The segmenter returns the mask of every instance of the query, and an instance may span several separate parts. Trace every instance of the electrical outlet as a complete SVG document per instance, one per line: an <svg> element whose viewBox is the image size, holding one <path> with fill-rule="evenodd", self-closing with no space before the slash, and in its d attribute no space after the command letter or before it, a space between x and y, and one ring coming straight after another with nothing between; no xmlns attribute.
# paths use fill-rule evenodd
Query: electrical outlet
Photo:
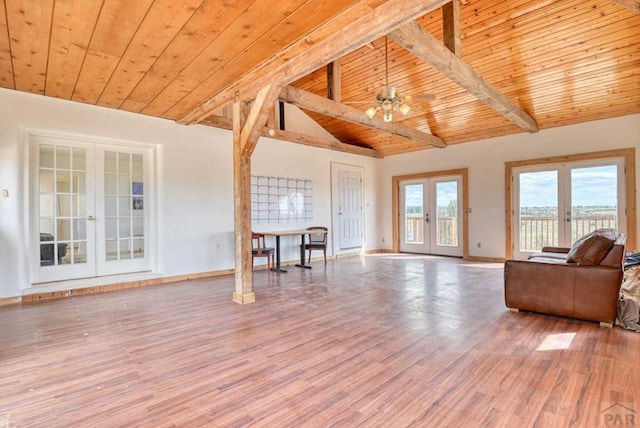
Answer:
<svg viewBox="0 0 640 428"><path fill-rule="evenodd" d="M382 243L384 243L385 242L385 238L382 238Z"/></svg>
<svg viewBox="0 0 640 428"><path fill-rule="evenodd" d="M481 248L481 242L478 242L477 244L477 248Z"/></svg>

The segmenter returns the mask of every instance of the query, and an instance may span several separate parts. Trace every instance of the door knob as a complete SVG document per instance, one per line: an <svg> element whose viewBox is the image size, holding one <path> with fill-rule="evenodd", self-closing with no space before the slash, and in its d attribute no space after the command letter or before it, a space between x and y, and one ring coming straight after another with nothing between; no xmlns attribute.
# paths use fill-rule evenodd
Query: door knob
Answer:
<svg viewBox="0 0 640 428"><path fill-rule="evenodd" d="M87 220L92 221L96 220L94 219L96 218L92 215L88 215L87 218Z"/></svg>

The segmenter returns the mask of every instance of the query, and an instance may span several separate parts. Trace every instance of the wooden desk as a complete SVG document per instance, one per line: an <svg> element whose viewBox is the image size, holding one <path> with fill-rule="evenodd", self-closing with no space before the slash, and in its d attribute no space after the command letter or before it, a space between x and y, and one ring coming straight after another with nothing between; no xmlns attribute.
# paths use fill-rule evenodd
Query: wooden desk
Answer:
<svg viewBox="0 0 640 428"><path fill-rule="evenodd" d="M276 267L271 270L284 273L287 270L281 269L280 248L280 236L291 236L300 235L301 239L300 250L300 263L295 265L297 267L311 269L311 267L305 263L305 237L306 235L322 233L322 231L316 230L308 230L304 229L300 230L271 231L261 232L255 232L267 236L274 236L276 239Z"/></svg>

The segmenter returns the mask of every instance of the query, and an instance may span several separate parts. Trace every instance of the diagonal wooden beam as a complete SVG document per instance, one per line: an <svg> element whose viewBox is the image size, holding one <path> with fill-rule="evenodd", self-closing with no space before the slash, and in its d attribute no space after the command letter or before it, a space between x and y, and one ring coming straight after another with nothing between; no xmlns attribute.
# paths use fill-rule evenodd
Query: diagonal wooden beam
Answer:
<svg viewBox="0 0 640 428"><path fill-rule="evenodd" d="M636 13L640 13L640 0L612 0L616 3L633 11Z"/></svg>
<svg viewBox="0 0 640 428"><path fill-rule="evenodd" d="M527 131L532 132L538 131L538 126L534 119L512 102L496 88L489 83L480 75L468 65L442 45L416 22L410 22L393 31L389 35L393 40L474 95L480 100Z"/></svg>
<svg viewBox="0 0 640 428"><path fill-rule="evenodd" d="M450 0L388 0L386 1L363 1L339 14L310 34L302 38L285 49L251 70L178 121L180 123L187 124L200 122L215 110L231 102L238 91L240 100L250 99L262 88L271 83L276 83L283 86L295 81L317 69L378 38L406 22L422 16L442 6Z"/></svg>
<svg viewBox="0 0 640 428"><path fill-rule="evenodd" d="M278 130L274 129L272 133L268 133L270 137L276 139L313 147L321 148L331 150L379 159L384 157L377 150L329 140L317 137L286 131Z"/></svg>
<svg viewBox="0 0 640 428"><path fill-rule="evenodd" d="M262 129L261 136L313 147L321 148L331 150L379 159L384 157L377 150L325 139L313 136L301 134L289 131L278 130L268 126ZM232 119L223 116L211 115L199 123L202 125L208 125L219 128L232 130Z"/></svg>
<svg viewBox="0 0 640 428"><path fill-rule="evenodd" d="M274 85L270 85L260 90L252 104L250 112L244 125L241 132L241 138L243 154L251 156L257 144L258 140L267 121L280 92L280 88Z"/></svg>
<svg viewBox="0 0 640 428"><path fill-rule="evenodd" d="M382 119L376 118L369 119L362 111L291 86L287 86L282 89L279 99L305 109L367 127L410 139L428 145L441 148L447 146L440 138L394 122L384 122Z"/></svg>

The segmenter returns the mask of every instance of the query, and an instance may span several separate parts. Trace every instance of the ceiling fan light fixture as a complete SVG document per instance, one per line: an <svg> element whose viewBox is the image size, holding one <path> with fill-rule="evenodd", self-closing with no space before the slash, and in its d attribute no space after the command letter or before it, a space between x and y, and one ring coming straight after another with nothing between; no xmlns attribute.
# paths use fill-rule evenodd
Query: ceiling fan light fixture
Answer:
<svg viewBox="0 0 640 428"><path fill-rule="evenodd" d="M382 111L383 119L384 122L391 122L393 119L393 112L399 112L405 116L411 111L411 107L407 104L403 103L403 99L397 93L397 87L388 85L388 51L387 38L385 35L385 84L380 92L376 97L376 106L368 108L365 112L368 118L372 119L375 115L377 111Z"/></svg>

